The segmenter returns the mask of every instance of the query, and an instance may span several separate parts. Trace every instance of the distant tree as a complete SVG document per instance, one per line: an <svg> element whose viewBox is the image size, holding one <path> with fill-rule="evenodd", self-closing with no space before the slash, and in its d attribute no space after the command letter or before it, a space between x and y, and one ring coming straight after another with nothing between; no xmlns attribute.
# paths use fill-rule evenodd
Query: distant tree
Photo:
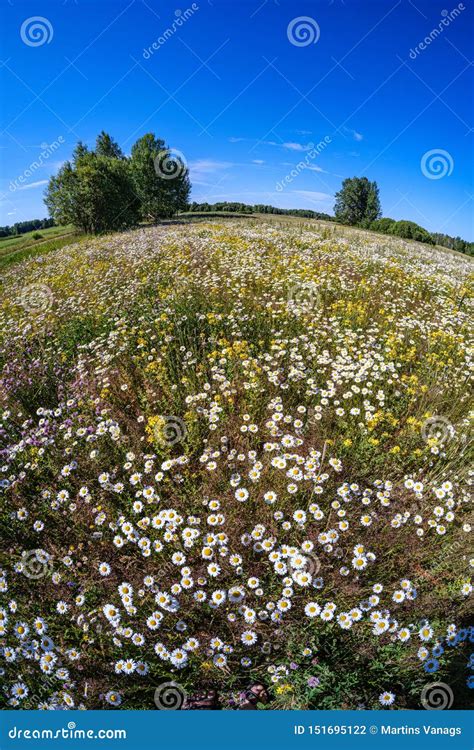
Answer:
<svg viewBox="0 0 474 750"><path fill-rule="evenodd" d="M131 157L131 171L134 189L140 201L142 217L154 220L164 217L173 216L177 211L184 210L188 207L188 199L190 191L190 184L187 166L172 154L163 140L158 138L152 133L148 133L138 140L132 148Z"/></svg>
<svg viewBox="0 0 474 750"><path fill-rule="evenodd" d="M325 213L317 212L307 209L284 209L264 204L258 204L252 205L235 202L221 202L213 204L206 203L198 203L194 201L190 205L188 210L192 212L220 212L224 211L234 213L242 213L246 214L253 213L297 216L305 218L319 219L327 221L334 221L334 217Z"/></svg>
<svg viewBox="0 0 474 750"><path fill-rule="evenodd" d="M374 221L370 224L370 229L376 231L384 233L388 233L392 225L396 223L395 220L387 217L383 217Z"/></svg>
<svg viewBox="0 0 474 750"><path fill-rule="evenodd" d="M436 244L453 249L466 254L473 255L474 253L474 243L465 240L458 236L454 237L440 233L432 233L432 237Z"/></svg>
<svg viewBox="0 0 474 750"><path fill-rule="evenodd" d="M434 245L435 242L430 233L422 227L414 222L405 220L401 220L394 223L390 228L389 233L402 238L415 240L421 242Z"/></svg>
<svg viewBox="0 0 474 750"><path fill-rule="evenodd" d="M367 178L352 177L354 178L348 178L343 181L341 190L336 195L336 202L334 208L335 215L337 220L343 223L353 225L362 225L367 226L381 216L381 208L379 196L379 190L376 182L370 182Z"/></svg>
<svg viewBox="0 0 474 750"><path fill-rule="evenodd" d="M118 144L109 134L103 131L97 136L96 142L95 153L100 156L117 159L125 159L123 152Z"/></svg>

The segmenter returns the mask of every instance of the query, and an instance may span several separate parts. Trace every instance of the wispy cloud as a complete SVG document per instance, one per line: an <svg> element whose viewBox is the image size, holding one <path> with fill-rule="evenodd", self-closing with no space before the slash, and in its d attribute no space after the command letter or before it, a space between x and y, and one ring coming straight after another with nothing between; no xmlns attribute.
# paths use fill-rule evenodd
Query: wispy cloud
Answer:
<svg viewBox="0 0 474 750"><path fill-rule="evenodd" d="M263 144L282 148L293 151L299 151L299 152L311 150L315 144L311 143L306 144L297 142L284 142L266 141L262 141Z"/></svg>
<svg viewBox="0 0 474 750"><path fill-rule="evenodd" d="M344 127L344 131L356 141L359 142L363 140L364 138L363 134L360 133L352 128Z"/></svg>
<svg viewBox="0 0 474 750"><path fill-rule="evenodd" d="M310 171L313 171L321 173L329 174L327 171L316 165L308 164L307 167Z"/></svg>
<svg viewBox="0 0 474 750"><path fill-rule="evenodd" d="M16 188L17 192L18 191L33 189L37 188L44 185L48 184L48 180L45 179L24 185L20 185L22 186Z"/></svg>
<svg viewBox="0 0 474 750"><path fill-rule="evenodd" d="M195 172L204 173L214 173L221 170L230 168L235 166L233 162L222 161L210 159L197 159L199 160L191 161L188 165L191 173Z"/></svg>
<svg viewBox="0 0 474 750"><path fill-rule="evenodd" d="M309 201L314 203L327 202L333 200L334 196L327 193L315 191L301 190L294 190L290 192L292 192L302 196Z"/></svg>
<svg viewBox="0 0 474 750"><path fill-rule="evenodd" d="M228 142L235 143L246 141L246 142L259 143L260 145L264 145L282 148L293 151L307 151L314 147L314 143L304 143L289 141L284 142L272 141L260 141L256 139L240 137L228 137ZM299 131L299 134L304 135L309 135L311 131Z"/></svg>

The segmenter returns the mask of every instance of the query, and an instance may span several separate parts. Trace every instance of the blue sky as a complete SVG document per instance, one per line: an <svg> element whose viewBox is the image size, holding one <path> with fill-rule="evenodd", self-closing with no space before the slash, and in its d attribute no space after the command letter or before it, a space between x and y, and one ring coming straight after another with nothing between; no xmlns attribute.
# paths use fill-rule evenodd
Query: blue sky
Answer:
<svg viewBox="0 0 474 750"><path fill-rule="evenodd" d="M135 139L151 130L184 155L191 172L194 201L233 200L331 212L343 176L365 175L379 183L384 215L414 220L432 231L440 231L474 240L473 215L473 36L474 3L440 0L219 0L47 0L2 0L1 27L0 224L46 216L42 198L47 179L70 154L78 139L92 145L99 130L109 131L128 154ZM324 141L317 155L310 146Z"/></svg>

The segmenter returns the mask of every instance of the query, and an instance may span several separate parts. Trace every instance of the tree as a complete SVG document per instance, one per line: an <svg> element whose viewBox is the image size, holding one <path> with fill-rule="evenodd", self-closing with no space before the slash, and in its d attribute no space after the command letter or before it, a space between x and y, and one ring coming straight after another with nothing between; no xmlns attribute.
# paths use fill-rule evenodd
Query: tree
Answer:
<svg viewBox="0 0 474 750"><path fill-rule="evenodd" d="M379 190L376 182L371 182L365 177L362 178L355 177L348 178L343 181L341 190L336 195L336 202L334 208L335 215L337 220L343 223L353 225L357 224L367 226L381 216L381 208L379 196Z"/></svg>
<svg viewBox="0 0 474 750"><path fill-rule="evenodd" d="M88 147L80 140L76 145L76 146L73 152L72 158L74 165L83 157L87 154L90 153Z"/></svg>
<svg viewBox="0 0 474 750"><path fill-rule="evenodd" d="M380 232L385 233L390 232L390 228L396 223L395 220L387 217L383 217L372 222L369 229Z"/></svg>
<svg viewBox="0 0 474 750"><path fill-rule="evenodd" d="M401 220L394 223L389 229L389 233L402 238L410 239L434 245L435 241L429 232L414 222L405 220Z"/></svg>
<svg viewBox="0 0 474 750"><path fill-rule="evenodd" d="M123 229L137 224L140 218L149 217L156 219L170 216L187 207L190 185L188 171L182 160L175 158L163 141L148 133L133 146L131 159L126 157L117 143L110 135L103 131L97 137L95 151L90 151L81 141L76 145L71 161L66 162L55 176L51 177L45 195L45 202L54 220L61 224L71 223L86 233L97 233Z"/></svg>
<svg viewBox="0 0 474 750"><path fill-rule="evenodd" d="M109 231L125 229L138 223L140 205L133 189L129 161L98 155L92 151L75 158L74 164L67 162L63 165L56 176L51 177L45 196L45 202L53 218L60 224L72 224L85 232L94 234Z"/></svg>
<svg viewBox="0 0 474 750"><path fill-rule="evenodd" d="M98 156L102 156L117 159L125 159L123 152L117 142L107 133L105 131L101 131L101 133L97 136L95 152Z"/></svg>
<svg viewBox="0 0 474 750"><path fill-rule="evenodd" d="M180 210L187 209L190 187L187 166L167 148L164 141L158 138L152 133L148 133L138 140L132 148L131 161L132 177L135 191L140 200L142 217L156 220L161 217L170 217Z"/></svg>

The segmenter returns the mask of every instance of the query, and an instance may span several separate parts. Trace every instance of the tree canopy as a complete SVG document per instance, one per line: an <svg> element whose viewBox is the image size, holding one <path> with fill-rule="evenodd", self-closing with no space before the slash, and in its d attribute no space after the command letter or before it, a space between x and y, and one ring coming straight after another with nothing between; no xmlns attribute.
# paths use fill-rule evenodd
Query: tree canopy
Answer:
<svg viewBox="0 0 474 750"><path fill-rule="evenodd" d="M141 218L155 220L161 217L170 217L178 211L187 209L190 186L188 171L180 156L169 150L162 139L157 138L153 133L148 133L138 140L132 148L130 164L134 189L140 201Z"/></svg>
<svg viewBox="0 0 474 750"><path fill-rule="evenodd" d="M142 219L157 219L170 216L186 208L190 189L190 185L187 168L183 161L175 161L175 174L163 173L157 166L156 159L167 160L168 168L173 159L171 150L151 132L133 145L131 158L126 156L116 141L107 133L103 131L98 135L94 151L90 150L81 141L77 145L70 161L65 162L55 176L51 177L45 195L45 202L54 221L59 224L72 224L84 232L93 234L124 229L134 226Z"/></svg>
<svg viewBox="0 0 474 750"><path fill-rule="evenodd" d="M336 200L334 208L336 219L346 224L367 226L381 216L381 206L379 196L379 191L376 181L372 182L365 178L354 177L348 178L343 181L341 190L335 196Z"/></svg>

